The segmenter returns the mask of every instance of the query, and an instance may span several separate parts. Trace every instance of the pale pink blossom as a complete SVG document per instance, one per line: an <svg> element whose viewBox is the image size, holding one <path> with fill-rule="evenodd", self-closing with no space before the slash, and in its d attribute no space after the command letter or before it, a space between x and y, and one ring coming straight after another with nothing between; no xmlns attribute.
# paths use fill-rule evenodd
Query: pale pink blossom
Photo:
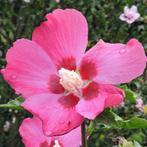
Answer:
<svg viewBox="0 0 147 147"><path fill-rule="evenodd" d="M19 129L20 134L22 138L22 140L25 145L25 147L79 147L81 143L81 131L80 127L77 128L71 131L71 132L64 135L60 136L49 137L44 135L42 128L42 124L41 120L36 117L32 117L34 118L30 118L24 119Z"/></svg>
<svg viewBox="0 0 147 147"><path fill-rule="evenodd" d="M86 19L79 11L72 9L58 9L46 15L47 20L34 30L32 37L32 40L22 39L17 40L8 51L6 56L7 62L6 68L2 70L2 74L9 84L14 88L17 93L22 95L25 99L25 102L21 105L30 112L41 119L43 123L43 130L46 135L58 135L69 132L71 130L79 126L83 122L84 118L95 119L105 108L119 105L123 101L124 93L122 90L114 86L114 85L128 82L141 75L145 69L146 63L146 58L143 46L137 39L131 39L127 44L117 43L107 43L101 40L88 51L85 53L86 48L88 41L88 27Z"/></svg>
<svg viewBox="0 0 147 147"><path fill-rule="evenodd" d="M119 20L125 21L129 24L130 24L136 21L140 16L139 12L138 11L136 6L134 5L130 8L127 6L124 7L124 13L121 14L119 18L121 19Z"/></svg>
<svg viewBox="0 0 147 147"><path fill-rule="evenodd" d="M142 98L138 98L136 101L136 105L135 106L138 111L143 111L143 102Z"/></svg>

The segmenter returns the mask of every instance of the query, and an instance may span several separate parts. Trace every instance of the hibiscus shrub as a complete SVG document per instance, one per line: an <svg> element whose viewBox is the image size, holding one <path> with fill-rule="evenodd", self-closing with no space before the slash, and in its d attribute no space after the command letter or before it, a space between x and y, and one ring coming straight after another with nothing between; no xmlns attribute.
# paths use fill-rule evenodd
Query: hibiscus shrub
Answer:
<svg viewBox="0 0 147 147"><path fill-rule="evenodd" d="M83 26L79 32L79 42L81 33L84 38L89 37L87 50L96 44L98 40L102 39L106 42L118 43L122 43L126 44L131 38L135 38L141 42L145 50L147 50L147 0L119 0L115 1L103 0L80 0L76 2L73 0L16 0L0 0L0 63L1 69L6 67L6 55L7 49L11 47L13 42L20 38L31 38L33 30L43 22L45 14L49 13L58 8L73 8L81 11L88 21L89 35L85 37L81 32L83 31L86 25L82 22ZM113 86L106 87L102 85L98 88L100 93L103 88L107 93L110 89L112 95L117 92L119 96L119 100L115 102L110 102L106 100L105 108L110 106L114 106L121 101L124 94L121 89L123 89L125 93L125 100L119 107L111 109L107 109L93 121L87 121L87 130L89 138L89 147L98 147L104 146L109 147L115 145L122 144L119 146L147 146L147 142L146 138L147 134L147 120L146 122L147 114L147 73L146 70L142 76L126 84L120 84L116 90ZM23 107L32 113L31 114L25 111L20 106L23 100L11 88L4 80L2 76L0 76L0 117L0 147L22 147L21 138L22 136L24 142L29 146L37 146L36 140L41 143L41 147L47 146L49 141L51 146L55 145L58 146L61 140L63 146L69 145L68 138L75 138L69 143L74 144L76 142L78 147L80 135L79 136L80 128L78 128L62 137L46 137L41 129L42 127L39 119L35 117L23 120L24 118L33 116L31 115L36 113L42 119L44 119L37 109L38 105L30 102L34 99L27 100L23 105ZM11 77L7 71L16 72L7 66L6 71L2 71L7 82L18 92L26 96L31 95L34 91L30 89L26 90L21 83L14 83L15 76ZM19 62L14 60L18 57L11 56L15 47L15 52L17 52L19 46L28 52L31 42L30 42L23 39L16 42L7 56L7 62L11 68L13 62L17 63L19 71L24 70L19 67ZM71 73L63 68L64 69L60 69L59 76L62 77L62 87L55 85L51 86L51 90L56 93L64 92L62 88L69 90L64 83L63 74L65 71L70 76ZM82 79L94 73L93 66L86 64L86 58L81 69ZM93 107L94 114L87 113L85 109L78 106L76 111L87 118L92 119L103 110L98 111ZM42 42L46 40L38 37L41 29L39 29L32 35L35 41L45 48L47 47ZM91 88L93 92L97 85L92 81L88 88L84 88L85 94L85 98L91 96ZM132 59L130 71L125 71L130 73L127 81L135 77L141 73L134 74L133 63L140 64L136 60ZM32 58L31 55L36 53L31 50L30 54L31 59L38 61L38 66L43 61L38 59L40 57L45 60L46 55L41 53L36 55L37 59ZM126 77L120 77L120 82L116 80L108 84L113 84L125 82ZM107 46L111 51L111 44L107 44L102 41L101 40L97 46ZM65 129L61 131L57 128L56 132L51 132L58 134L71 130L72 128ZM135 39L128 44L132 43L137 45L139 50L143 50ZM72 96L72 103L77 104L77 97ZM73 118L78 117L78 124L80 124L82 118L74 114ZM58 78L53 75L51 78L52 82L56 82ZM85 71L85 66L89 66L92 71ZM50 128L44 128L44 129L48 136ZM64 62L61 67L70 66ZM25 137L30 135L31 143ZM63 97L60 102L65 104L65 100ZM73 91L76 96L79 94L78 91ZM73 75L81 82L78 75ZM75 127L74 120L70 127ZM139 51L134 49L136 54L139 55ZM111 75L111 71L107 70L109 73L102 73ZM50 19L52 18L49 14L46 19ZM38 47L35 43L32 47L35 46L39 51ZM39 138L36 136L35 131L39 134ZM72 26L75 31L77 26ZM34 82L38 83L34 76ZM43 109L43 107L39 105L39 109ZM143 71L143 67L137 67L139 68ZM21 137L18 133L18 129L20 131ZM25 46L29 46L27 51ZM106 59L108 54L111 54L106 52ZM112 81L108 78L104 80ZM38 96L34 98L40 99L40 97ZM129 58L133 57L130 53ZM66 62L70 63L69 58ZM113 58L113 49L112 51L112 60ZM76 57L81 55L77 53ZM73 54L77 52L73 50ZM50 35L50 40L53 38ZM21 93L23 88L24 93ZM52 124L53 127L57 124Z"/></svg>

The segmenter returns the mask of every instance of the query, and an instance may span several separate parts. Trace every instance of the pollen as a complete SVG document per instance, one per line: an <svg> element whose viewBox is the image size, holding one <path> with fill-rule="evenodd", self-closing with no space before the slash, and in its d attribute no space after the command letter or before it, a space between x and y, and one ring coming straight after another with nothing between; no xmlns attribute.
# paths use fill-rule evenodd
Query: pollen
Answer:
<svg viewBox="0 0 147 147"><path fill-rule="evenodd" d="M60 79L60 84L64 87L67 92L72 93L76 93L81 89L83 85L83 81L78 73L72 70L72 71L62 68L58 71Z"/></svg>

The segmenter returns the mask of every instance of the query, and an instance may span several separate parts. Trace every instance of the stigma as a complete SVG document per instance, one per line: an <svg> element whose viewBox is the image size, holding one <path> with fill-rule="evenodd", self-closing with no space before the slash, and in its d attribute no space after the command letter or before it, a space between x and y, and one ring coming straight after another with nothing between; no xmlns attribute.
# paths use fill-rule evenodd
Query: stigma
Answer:
<svg viewBox="0 0 147 147"><path fill-rule="evenodd" d="M53 147L61 147L57 139L56 141L55 139Z"/></svg>
<svg viewBox="0 0 147 147"><path fill-rule="evenodd" d="M58 71L58 72L60 79L59 83L60 81L60 83L64 88L67 92L68 93L72 93L76 94L79 93L79 92L83 85L83 81L78 73L72 70L72 71L62 68Z"/></svg>

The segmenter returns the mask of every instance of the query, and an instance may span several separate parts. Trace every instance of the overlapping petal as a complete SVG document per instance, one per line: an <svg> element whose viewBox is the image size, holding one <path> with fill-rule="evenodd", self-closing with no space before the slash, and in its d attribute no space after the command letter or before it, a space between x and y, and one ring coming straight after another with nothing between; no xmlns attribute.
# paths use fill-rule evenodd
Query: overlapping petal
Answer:
<svg viewBox="0 0 147 147"><path fill-rule="evenodd" d="M99 84L99 91L105 98L105 108L110 107L112 107L117 106L123 102L125 94L123 90L114 86L110 85L107 85Z"/></svg>
<svg viewBox="0 0 147 147"><path fill-rule="evenodd" d="M143 72L145 68L146 64L146 58L145 54L144 49L141 43L135 39L131 39L125 46L125 44L115 43L116 44L106 43L101 40L95 46L86 53L81 64L82 65L88 62L89 64L92 63L93 65L93 71L90 71L90 73L96 73L97 75L98 76L93 75L94 79L99 83L108 84L117 84L124 83L128 82L141 75ZM88 68L87 71L89 73Z"/></svg>
<svg viewBox="0 0 147 147"><path fill-rule="evenodd" d="M19 129L20 134L22 138L22 140L26 147L34 147L32 146L39 147L48 147L55 142L56 139L63 147L76 147L80 146L81 134L81 132L80 127L77 128L73 130L69 133L61 136L48 137L44 135L42 128L42 123L40 119L36 117L32 117L34 118L28 118L24 120L23 121Z"/></svg>
<svg viewBox="0 0 147 147"><path fill-rule="evenodd" d="M61 140L61 142L63 145L63 147L79 147L81 144L81 127L77 127L79 128L74 129L68 133L58 137L57 139Z"/></svg>
<svg viewBox="0 0 147 147"><path fill-rule="evenodd" d="M66 133L75 128L79 126L83 121L83 117L79 114L76 112L75 107L64 107L59 101L60 97L63 97L60 95L50 94L46 93L48 94L42 94L34 96L31 97L26 100L25 101L22 105L22 106L33 114L40 117L39 118L43 121L43 128L46 135L51 135L49 136L56 135L60 135Z"/></svg>
<svg viewBox="0 0 147 147"><path fill-rule="evenodd" d="M43 133L42 128L42 124L40 120L38 119L40 118L34 117L34 118L30 119L32 118L28 118L24 120L23 121L19 129L20 135L22 136L22 140L26 147L40 147L41 144L46 141L48 142L52 141L46 137Z"/></svg>
<svg viewBox="0 0 147 147"><path fill-rule="evenodd" d="M95 117L99 115L105 108L109 107L113 107L119 105L123 100L125 95L123 91L123 90L120 89L111 85L102 84L98 84L96 83L94 82L90 84L84 89L83 90L83 97L79 102L76 107L77 112L81 114L83 116L89 119L95 119ZM97 84L97 86L95 85Z"/></svg>
<svg viewBox="0 0 147 147"><path fill-rule="evenodd" d="M103 95L99 94L98 95L98 96L94 98L89 99L85 100L87 99L81 99L77 105L76 104L76 108L77 112L86 118L91 119L95 119L97 115L101 113L101 111L102 113L105 107L105 97Z"/></svg>
<svg viewBox="0 0 147 147"><path fill-rule="evenodd" d="M35 94L37 94L49 91L48 87L48 83L49 75L56 72L56 70L49 57L44 51L41 47L34 42L26 39L19 39L14 43L12 48L9 49L6 56L7 64L6 68L2 70L2 73L6 81L14 88L17 93L21 94L25 97Z"/></svg>
<svg viewBox="0 0 147 147"><path fill-rule="evenodd" d="M76 106L76 109L78 113L79 113L83 116L89 119L93 119L104 110L105 106L105 99L104 95L101 94L99 90L99 85L95 82L91 82L87 87L83 88L82 93L83 93L83 97Z"/></svg>
<svg viewBox="0 0 147 147"><path fill-rule="evenodd" d="M75 69L76 64L76 60L77 62L80 60L84 53L86 48L88 37L88 29L87 22L85 18L79 11L72 9L66 9L64 10L60 9L56 9L55 11L46 15L47 21L44 22L38 27L34 30L32 39L43 47L43 48L48 54L56 65L59 70L61 67L69 69Z"/></svg>

